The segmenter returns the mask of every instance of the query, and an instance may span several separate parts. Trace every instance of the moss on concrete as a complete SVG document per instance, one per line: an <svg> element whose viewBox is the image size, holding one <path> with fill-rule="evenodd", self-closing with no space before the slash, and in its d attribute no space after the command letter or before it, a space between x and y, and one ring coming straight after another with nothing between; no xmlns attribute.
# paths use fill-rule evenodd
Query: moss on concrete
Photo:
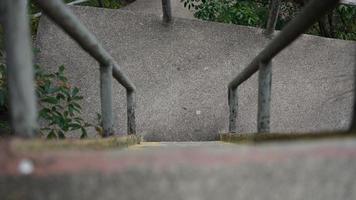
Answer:
<svg viewBox="0 0 356 200"><path fill-rule="evenodd" d="M141 138L134 136L124 136L122 137L114 137L99 139L86 139L78 140L80 139L52 140L48 140L40 139L30 140L14 139L11 143L11 148L16 151L32 151L55 150L65 150L72 149L99 150L112 149L125 148L133 145L140 144Z"/></svg>
<svg viewBox="0 0 356 200"><path fill-rule="evenodd" d="M220 141L232 143L257 143L279 141L290 141L288 142L303 140L315 140L328 139L351 138L356 138L356 133L338 132L326 132L322 133L290 133L286 134L278 133L264 133L250 134L232 133L228 133L220 134Z"/></svg>

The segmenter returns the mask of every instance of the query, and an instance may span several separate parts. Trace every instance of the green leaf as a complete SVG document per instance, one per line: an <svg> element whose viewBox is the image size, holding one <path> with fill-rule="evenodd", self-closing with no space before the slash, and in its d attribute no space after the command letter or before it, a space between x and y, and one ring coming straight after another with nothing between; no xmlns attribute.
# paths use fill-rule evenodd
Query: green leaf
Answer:
<svg viewBox="0 0 356 200"><path fill-rule="evenodd" d="M33 52L36 56L36 54L40 53L40 49L38 48L33 47L35 48L33 48Z"/></svg>
<svg viewBox="0 0 356 200"><path fill-rule="evenodd" d="M59 87L49 87L47 90L48 93L51 94L55 93L59 91Z"/></svg>
<svg viewBox="0 0 356 200"><path fill-rule="evenodd" d="M82 100L83 98L83 96L76 96L71 99L73 100Z"/></svg>
<svg viewBox="0 0 356 200"><path fill-rule="evenodd" d="M58 93L56 96L56 97L59 101L61 99L65 100L66 97L61 93Z"/></svg>
<svg viewBox="0 0 356 200"><path fill-rule="evenodd" d="M42 98L41 101L44 102L51 104L57 104L58 102L57 98L55 97L44 97L46 98Z"/></svg>
<svg viewBox="0 0 356 200"><path fill-rule="evenodd" d="M72 97L75 97L79 92L79 90L76 86L72 91Z"/></svg>
<svg viewBox="0 0 356 200"><path fill-rule="evenodd" d="M65 68L64 65L62 65L59 67L59 71L60 73L64 72Z"/></svg>
<svg viewBox="0 0 356 200"><path fill-rule="evenodd" d="M58 76L59 80L64 81L62 82L67 82L68 80L65 76L59 75Z"/></svg>
<svg viewBox="0 0 356 200"><path fill-rule="evenodd" d="M73 124L69 124L69 126L71 129L72 130L77 130L82 128L81 124L71 123Z"/></svg>
<svg viewBox="0 0 356 200"><path fill-rule="evenodd" d="M44 108L40 110L39 115L40 118L45 118L43 119L49 120L51 118L49 114L51 111L51 110L47 108Z"/></svg>
<svg viewBox="0 0 356 200"><path fill-rule="evenodd" d="M81 109L81 106L77 103L73 102L72 105L76 108Z"/></svg>

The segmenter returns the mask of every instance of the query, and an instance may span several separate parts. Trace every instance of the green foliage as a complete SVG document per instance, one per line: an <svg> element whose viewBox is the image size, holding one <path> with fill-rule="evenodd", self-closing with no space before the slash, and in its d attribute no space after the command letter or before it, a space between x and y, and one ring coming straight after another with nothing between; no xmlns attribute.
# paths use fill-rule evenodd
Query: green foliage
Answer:
<svg viewBox="0 0 356 200"><path fill-rule="evenodd" d="M65 138L65 133L72 131L81 130L81 138L87 137L87 132L85 128L91 126L90 124L84 122L84 120L80 117L81 109L80 103L83 97L79 95L79 89L70 85L67 78L64 73L64 66L60 66L57 72L53 73L46 73L37 66L36 69L36 79L37 85L36 90L41 109L39 113L39 118L45 120L47 125L46 128L41 128L41 133L45 135L49 138Z"/></svg>
<svg viewBox="0 0 356 200"><path fill-rule="evenodd" d="M186 8L190 9L195 11L195 17L204 20L243 25L259 27L263 27L266 25L268 17L268 0L181 0ZM337 38L351 40L356 40L356 6L340 5L334 12L329 14L328 19L324 19L324 26L327 30L321 30L321 26L317 24L312 27L307 33L317 35ZM281 29L299 13L303 5L291 1L282 1L280 14L278 19L276 28ZM326 31L326 35L322 32Z"/></svg>
<svg viewBox="0 0 356 200"><path fill-rule="evenodd" d="M267 14L267 10L262 3L257 1L239 0L202 0L201 2L194 0L181 0L188 9L194 8L196 10L195 15L198 19L213 21L243 25L254 26L261 26L265 21Z"/></svg>
<svg viewBox="0 0 356 200"><path fill-rule="evenodd" d="M336 9L337 13L339 16L337 25L336 30L338 30L336 33L336 37L341 39L356 40L356 7L354 6L341 5Z"/></svg>
<svg viewBox="0 0 356 200"><path fill-rule="evenodd" d="M102 0L103 6L105 8L116 9L121 8L122 5L121 4L119 0ZM98 2L100 1L96 0L90 0L87 2L85 2L79 5L92 6L94 6L99 7L99 3Z"/></svg>
<svg viewBox="0 0 356 200"><path fill-rule="evenodd" d="M86 128L92 126L91 124L85 122L81 116L81 102L83 97L79 95L80 89L70 85L67 78L64 73L65 69L63 65L59 67L58 71L51 73L47 73L38 66L35 66L35 72L36 90L37 98L40 110L39 113L39 121L44 124L44 128L39 129L41 135L51 139L56 138L64 139L69 132L76 131L81 131L81 138L87 137L87 133ZM6 65L0 65L0 111L3 113L8 113L9 102L8 99L8 94L6 80ZM5 127L6 121L2 120L0 124Z"/></svg>

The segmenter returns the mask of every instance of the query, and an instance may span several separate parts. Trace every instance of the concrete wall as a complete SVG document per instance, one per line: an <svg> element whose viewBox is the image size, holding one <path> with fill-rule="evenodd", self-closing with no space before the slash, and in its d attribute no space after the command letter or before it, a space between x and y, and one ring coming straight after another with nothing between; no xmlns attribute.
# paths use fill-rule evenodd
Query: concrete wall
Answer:
<svg viewBox="0 0 356 200"><path fill-rule="evenodd" d="M262 30L248 27L176 18L171 26L164 26L157 15L135 13L131 11L113 10L85 7L72 7L73 11L98 38L132 79L138 88L137 103L137 120L138 132L148 140L214 140L219 132L226 132L228 124L227 84L237 74L258 54L268 41L261 34ZM337 40L305 35L275 58L273 68L271 127L272 132L302 132L344 129L348 127L351 115L353 75L356 61L356 42ZM41 51L37 58L40 64L51 70L63 64L67 67L67 72L72 83L80 87L84 96L84 116L93 122L100 109L99 90L99 65L52 23L45 18L41 18L36 44ZM240 105L238 115L238 131L243 132L256 132L257 94L257 73L239 89ZM114 101L116 116L115 120L118 134L126 134L126 103L125 92L119 84L114 83Z"/></svg>

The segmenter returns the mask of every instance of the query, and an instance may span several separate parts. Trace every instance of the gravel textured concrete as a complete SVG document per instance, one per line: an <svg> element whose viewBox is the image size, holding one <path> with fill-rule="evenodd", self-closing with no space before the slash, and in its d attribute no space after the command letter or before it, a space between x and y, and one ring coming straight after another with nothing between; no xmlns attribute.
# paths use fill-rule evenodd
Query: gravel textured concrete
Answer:
<svg viewBox="0 0 356 200"><path fill-rule="evenodd" d="M136 0L136 1L123 8L123 9L137 12L141 12L159 15L160 16L162 16L162 0ZM171 0L172 15L175 17L179 17L183 18L194 19L193 11L190 11L186 8L184 8L184 4L179 1L181 0Z"/></svg>
<svg viewBox="0 0 356 200"><path fill-rule="evenodd" d="M277 144L271 143L255 146L241 145L225 145L217 143L190 143L168 144L153 143L154 145L144 144L145 148L134 147L123 151L82 151L48 152L38 153L12 154L11 158L7 159L3 157L4 151L0 152L1 167L0 176L0 199L5 200L19 199L38 200L60 200L64 199L89 200L109 200L113 199L132 200L206 200L229 199L249 200L253 199L276 200L303 200L307 199L320 200L333 200L337 199L350 200L356 198L356 140L326 140L315 142L281 143ZM25 166L28 167L24 174Z"/></svg>
<svg viewBox="0 0 356 200"><path fill-rule="evenodd" d="M258 54L268 41L263 37L261 29L232 25L177 18L168 26L163 25L159 16L120 10L113 10L85 7L72 7L73 11L98 38L137 85L137 130L147 141L163 141L215 140L219 132L226 132L228 125L227 84L236 75ZM271 132L307 132L344 129L348 127L351 117L353 76L356 60L356 42L337 40L305 35L276 57L273 63L271 126ZM92 122L100 109L99 92L99 65L52 23L45 18L41 18L36 44L41 51L37 56L39 63L52 70L63 63L66 67L71 83L80 87L85 98L83 106L83 114ZM238 132L256 132L257 94L257 74L240 87L239 93ZM126 103L125 92L119 84L114 83L115 121L118 134L126 134Z"/></svg>

